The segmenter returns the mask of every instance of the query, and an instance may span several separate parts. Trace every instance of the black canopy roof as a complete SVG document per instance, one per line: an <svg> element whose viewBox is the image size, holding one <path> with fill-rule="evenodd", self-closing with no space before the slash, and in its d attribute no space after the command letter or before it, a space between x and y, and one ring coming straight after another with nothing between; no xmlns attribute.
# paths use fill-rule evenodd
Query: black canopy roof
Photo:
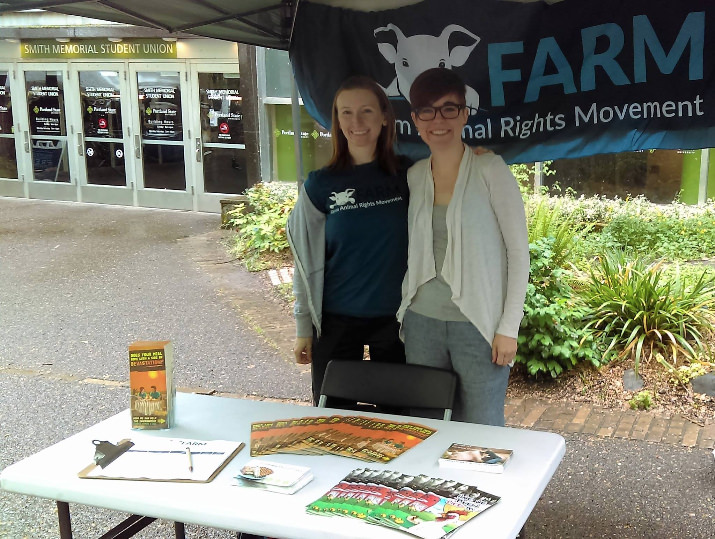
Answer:
<svg viewBox="0 0 715 539"><path fill-rule="evenodd" d="M0 3L0 13L33 9L40 9L84 17L158 29L171 33L186 34L288 50L297 0L6 0Z"/></svg>

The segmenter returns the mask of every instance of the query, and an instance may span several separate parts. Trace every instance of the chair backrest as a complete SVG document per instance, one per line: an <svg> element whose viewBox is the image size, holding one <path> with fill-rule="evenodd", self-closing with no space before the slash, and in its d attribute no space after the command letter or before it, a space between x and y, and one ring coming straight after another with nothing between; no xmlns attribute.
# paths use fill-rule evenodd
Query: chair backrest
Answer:
<svg viewBox="0 0 715 539"><path fill-rule="evenodd" d="M444 420L450 420L457 383L457 377L454 372L431 367L407 364L386 363L370 361L348 361L332 360L327 365L318 406L325 407L328 397L336 397L364 403L395 407L430 409L444 409Z"/></svg>

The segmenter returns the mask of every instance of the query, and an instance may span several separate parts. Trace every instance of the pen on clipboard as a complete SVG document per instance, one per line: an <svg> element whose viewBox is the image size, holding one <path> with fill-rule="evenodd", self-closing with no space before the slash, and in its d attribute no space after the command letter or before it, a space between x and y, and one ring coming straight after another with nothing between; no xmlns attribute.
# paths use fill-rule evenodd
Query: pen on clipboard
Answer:
<svg viewBox="0 0 715 539"><path fill-rule="evenodd" d="M188 459L188 466L189 472L193 472L193 462L192 455L190 447L186 447L186 452Z"/></svg>

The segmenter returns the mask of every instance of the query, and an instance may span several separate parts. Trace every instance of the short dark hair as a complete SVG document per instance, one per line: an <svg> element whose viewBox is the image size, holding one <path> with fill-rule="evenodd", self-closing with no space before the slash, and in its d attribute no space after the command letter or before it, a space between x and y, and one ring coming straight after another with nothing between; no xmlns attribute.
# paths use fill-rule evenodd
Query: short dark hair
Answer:
<svg viewBox="0 0 715 539"><path fill-rule="evenodd" d="M327 166L335 170L344 170L353 166L352 158L349 153L347 141L340 128L337 106L338 96L344 91L349 90L362 89L370 91L376 96L386 123L382 128L376 144L376 156L379 166L390 175L396 175L398 166L398 160L394 151L394 146L396 137L395 120L395 115L389 100L384 91L374 80L366 76L351 76L343 82L335 94L332 107L332 121L331 130L333 149L333 155Z"/></svg>
<svg viewBox="0 0 715 539"><path fill-rule="evenodd" d="M466 105L466 87L464 82L461 77L451 70L446 68L432 68L420 74L413 82L410 89L410 103L413 109L430 106L444 96L453 93L459 96L460 102L456 104Z"/></svg>

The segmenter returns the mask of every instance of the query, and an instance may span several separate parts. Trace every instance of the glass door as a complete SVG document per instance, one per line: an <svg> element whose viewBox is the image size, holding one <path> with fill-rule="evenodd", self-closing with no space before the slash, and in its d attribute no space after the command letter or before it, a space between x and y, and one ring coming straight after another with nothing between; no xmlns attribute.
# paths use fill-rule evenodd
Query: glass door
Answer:
<svg viewBox="0 0 715 539"><path fill-rule="evenodd" d="M26 196L24 189L24 184L20 179L20 172L18 168L19 157L17 152L21 145L16 141L17 135L15 127L11 85L15 85L12 79L13 70L9 67L5 68L0 67L0 195L9 196Z"/></svg>
<svg viewBox="0 0 715 539"><path fill-rule="evenodd" d="M90 202L132 205L134 201L132 186L133 170L128 172L125 163L130 130L125 119L130 114L126 86L126 72L123 64L75 64L71 73L72 85L67 94L75 101L81 124L77 129L78 156L80 164L77 176L80 183L81 201Z"/></svg>
<svg viewBox="0 0 715 539"><path fill-rule="evenodd" d="M243 117L243 109L238 66L225 64L202 64L193 66L192 73L193 98L199 117L195 123L201 125L201 132L195 135L193 143L194 154L192 160L197 180L197 206L200 211L220 212L220 199L243 193L248 185Z"/></svg>
<svg viewBox="0 0 715 539"><path fill-rule="evenodd" d="M132 64L130 70L134 98L139 110L135 118L134 141L134 156L138 203L142 206L195 210L193 199L194 192L193 175L186 165L191 155L187 143L192 134L184 119L188 107L184 85L186 73L182 65L178 70L176 64L169 65Z"/></svg>
<svg viewBox="0 0 715 539"><path fill-rule="evenodd" d="M56 66L45 64L24 64L23 69L24 82L27 101L28 130L24 134L27 144L25 150L29 150L32 166L29 190L29 197L46 198L58 200L77 200L77 188L73 183L71 173L74 159L69 151L68 144L67 116L65 94L65 86L68 74L65 66Z"/></svg>

